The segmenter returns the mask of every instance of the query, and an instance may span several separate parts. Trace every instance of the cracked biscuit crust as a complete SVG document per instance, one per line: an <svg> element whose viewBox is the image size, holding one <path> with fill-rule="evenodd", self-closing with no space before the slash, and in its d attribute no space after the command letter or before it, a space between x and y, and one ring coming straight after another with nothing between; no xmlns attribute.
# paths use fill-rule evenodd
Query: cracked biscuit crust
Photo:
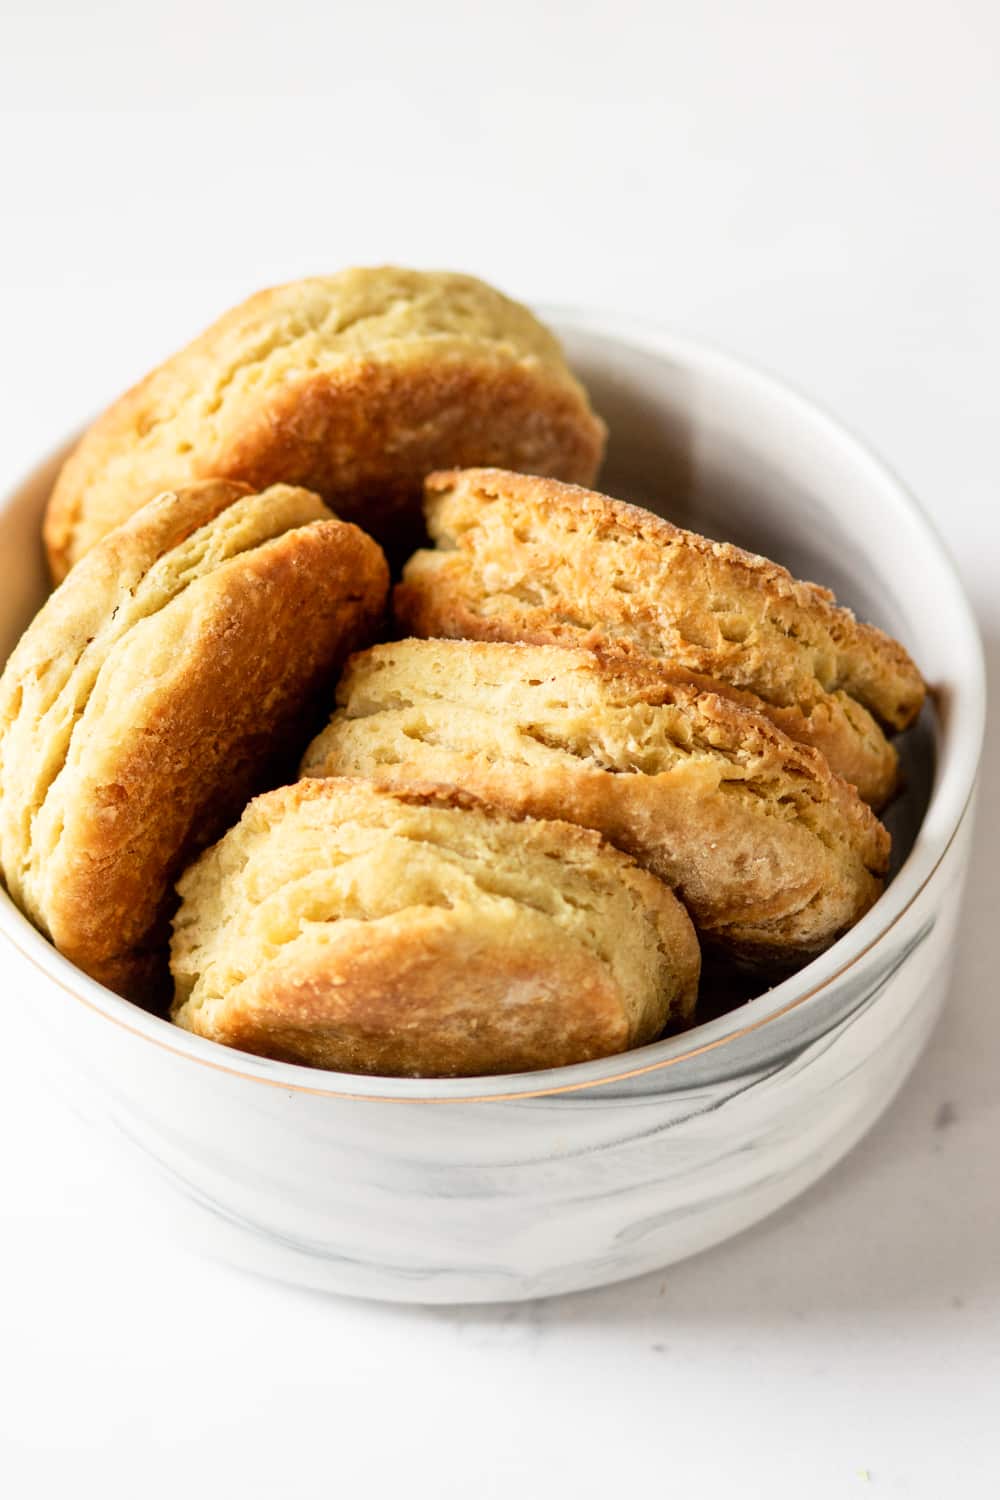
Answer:
<svg viewBox="0 0 1000 1500"><path fill-rule="evenodd" d="M174 1019L183 1027L230 1046L280 1059L365 1074L417 1076L476 1076L560 1066L624 1050L653 1040L669 1020L688 1020L694 1007L700 962L696 938L685 911L664 885L590 831L569 825L508 816L453 788L418 786L387 788L361 780L306 780L256 798L237 825L183 876L173 938Z"/></svg>
<svg viewBox="0 0 1000 1500"><path fill-rule="evenodd" d="M682 531L650 512L569 485L497 471L474 470L430 475L424 508L437 551L418 551L408 564L394 601L402 627L414 634L584 646L676 664L716 680L716 690L765 713L788 735L823 752L833 766L876 808L889 799L897 780L897 758L882 729L901 730L913 722L925 697L921 676L902 646L874 626L862 624L821 586L796 581L782 567L735 547Z"/></svg>
<svg viewBox="0 0 1000 1500"><path fill-rule="evenodd" d="M566 819L598 830L677 890L703 938L749 962L793 964L823 949L862 916L879 895L888 860L889 835L851 786L832 773L822 755L785 737L769 720L709 691L680 668L660 668L634 660L609 664L587 650L447 640L408 640L372 648L351 658L338 689L339 710L305 755L303 774L373 776L399 784L418 779L455 783L515 813Z"/></svg>
<svg viewBox="0 0 1000 1500"><path fill-rule="evenodd" d="M494 463L583 483L593 482L603 450L606 430L566 365L555 337L525 308L472 277L383 267L308 279L259 293L234 309L122 397L89 429L66 463L51 494L44 533L53 576L58 580L96 540L159 491L211 476L247 481L257 490L281 481L314 489L342 518L356 522L385 542L419 535L420 486L425 473L444 464Z"/></svg>
<svg viewBox="0 0 1000 1500"><path fill-rule="evenodd" d="M146 1000L164 958L162 920L172 881L187 858L237 815L276 757L286 757L310 696L328 688L348 651L370 639L389 586L385 561L375 543L358 529L334 519L316 495L284 485L258 495L242 484L213 480L159 496L98 545L47 602L13 653L0 680L0 864L11 896L66 956L99 981L131 997Z"/></svg>

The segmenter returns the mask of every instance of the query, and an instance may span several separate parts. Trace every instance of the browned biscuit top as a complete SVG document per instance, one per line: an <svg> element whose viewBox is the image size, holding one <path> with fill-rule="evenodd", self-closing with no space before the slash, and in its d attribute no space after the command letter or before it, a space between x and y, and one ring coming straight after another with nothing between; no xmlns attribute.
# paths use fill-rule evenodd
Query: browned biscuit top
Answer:
<svg viewBox="0 0 1000 1500"><path fill-rule="evenodd" d="M45 524L46 543L56 579L105 532L158 491L215 475L249 482L256 490L281 481L316 490L341 515L388 541L419 517L420 484L425 473L443 463L497 462L588 483L595 477L605 433L552 334L526 309L473 277L382 266L311 278L259 293L229 312L120 399L88 431L67 461L52 493Z"/></svg>
<svg viewBox="0 0 1000 1500"><path fill-rule="evenodd" d="M329 685L346 652L367 639L383 607L389 576L377 545L357 529L333 518L315 494L281 485L259 495L236 483L206 482L156 498L91 551L44 606L13 653L0 681L0 865L12 896L64 954L103 983L148 1000L145 984L163 958L159 924L179 863L212 838L267 779L270 765L292 753L313 693Z"/></svg>
<svg viewBox="0 0 1000 1500"><path fill-rule="evenodd" d="M407 566L394 603L402 625L416 634L582 645L670 660L759 698L784 731L825 751L877 803L889 793L895 774L895 758L875 720L897 730L912 721L924 697L923 681L903 647L876 627L861 623L824 588L794 580L784 568L731 545L709 541L626 503L555 481L495 471L475 470L431 475L426 484L426 520L438 550L418 552Z"/></svg>

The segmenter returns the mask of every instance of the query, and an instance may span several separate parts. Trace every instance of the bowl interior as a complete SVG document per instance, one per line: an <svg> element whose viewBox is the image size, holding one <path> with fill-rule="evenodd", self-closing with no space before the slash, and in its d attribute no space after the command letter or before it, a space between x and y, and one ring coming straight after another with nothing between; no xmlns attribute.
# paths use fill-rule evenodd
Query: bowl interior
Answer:
<svg viewBox="0 0 1000 1500"><path fill-rule="evenodd" d="M49 586L40 529L45 503L64 456L72 444L65 444L28 476L11 493L0 500L0 577L4 581L0 602L0 664L5 661L46 596Z"/></svg>
<svg viewBox="0 0 1000 1500"><path fill-rule="evenodd" d="M785 388L724 355L640 329L578 315L553 316L572 362L610 428L610 442L600 487L704 533L767 554L794 572L834 588L839 600L903 640L932 686L932 699L917 726L899 741L907 786L887 815L894 842L892 875L917 890L950 839L973 784L982 728L982 666L975 626L946 555L932 530L892 476L834 422ZM47 579L39 532L41 514L65 448L46 461L0 503L0 564L5 586L0 604L0 660L4 660L46 593ZM860 925L820 959L770 993L787 1004L789 985L810 989L838 967L837 952L869 941L892 919L893 886ZM110 1014L132 1009L68 967L24 923L0 891L0 920L21 947L30 944L45 966L69 976ZM385 1092L415 1097L424 1092L467 1094L469 1082L385 1080ZM310 1071L227 1053L251 1074L318 1079ZM547 1080L592 1075L621 1058L523 1078L537 1089ZM747 1010L753 986L729 997L729 1016L707 1018L706 1036ZM366 1092L381 1081L324 1074L349 1092ZM170 1029L179 1046L194 1053L224 1050ZM644 1057L676 1046L676 1038L642 1050ZM491 1087L511 1085L508 1078L482 1081ZM142 1018L151 1028L165 1025L154 1017ZM697 1042L698 1028L682 1040Z"/></svg>

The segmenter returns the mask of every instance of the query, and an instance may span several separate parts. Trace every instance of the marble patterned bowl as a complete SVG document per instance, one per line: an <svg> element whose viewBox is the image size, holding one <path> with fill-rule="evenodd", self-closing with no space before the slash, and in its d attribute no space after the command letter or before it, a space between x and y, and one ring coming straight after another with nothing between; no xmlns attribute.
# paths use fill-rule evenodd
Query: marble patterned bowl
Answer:
<svg viewBox="0 0 1000 1500"><path fill-rule="evenodd" d="M811 1184L853 1145L888 1104L914 1062L945 1000L967 856L986 699L981 649L971 612L937 536L897 480L837 424L776 382L717 352L614 319L552 314L612 433L603 486L705 532L769 553L800 575L829 583L843 600L901 637L933 686L932 702L902 745L908 787L890 813L896 852L889 889L856 929L792 978L681 1035L611 1059L535 1074L455 1081L376 1079L314 1071L236 1053L178 1030L96 985L60 957L0 893L0 927L24 962L12 957L6 1002L28 1004L45 1032L44 1055L77 1104L162 1192L167 1230L245 1268L304 1285L375 1298L435 1302L521 1299L598 1285L664 1266L746 1228ZM0 656L5 656L45 593L38 525L59 454L0 500Z"/></svg>

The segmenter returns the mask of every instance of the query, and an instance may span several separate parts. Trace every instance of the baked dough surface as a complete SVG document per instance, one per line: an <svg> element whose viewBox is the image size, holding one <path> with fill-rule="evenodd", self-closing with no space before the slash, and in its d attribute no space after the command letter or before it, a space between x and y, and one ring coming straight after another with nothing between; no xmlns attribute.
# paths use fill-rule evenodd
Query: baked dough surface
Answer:
<svg viewBox="0 0 1000 1500"><path fill-rule="evenodd" d="M585 483L594 481L603 450L606 430L566 365L557 340L527 309L471 276L381 267L307 279L261 292L229 312L112 405L89 430L68 459L54 487L44 524L52 575L58 580L95 541L156 493L204 477L244 480L258 490L281 481L315 490L343 519L356 522L384 543L415 545L419 530L420 489L424 474L445 464L493 463Z"/></svg>
<svg viewBox="0 0 1000 1500"><path fill-rule="evenodd" d="M877 808L895 789L898 760L882 729L901 730L914 720L924 699L923 679L901 645L877 628L860 622L823 587L797 581L782 567L729 544L712 542L632 505L552 480L496 471L474 470L433 474L426 481L425 518L438 550L419 550L408 564L394 598L401 626L411 634L585 646L679 665L717 680L719 690L767 714L781 731L816 749Z"/></svg>
<svg viewBox="0 0 1000 1500"><path fill-rule="evenodd" d="M635 659L608 661L583 649L444 640L406 640L374 647L353 657L340 681L337 713L307 751L303 765L305 775L372 776L399 783L420 779L456 783L515 813L563 819L596 829L677 890L703 938L743 959L766 964L792 964L825 948L863 914L879 895L888 859L890 836L851 786L835 775L819 753L792 741L767 719L707 690L687 672Z"/></svg>
<svg viewBox="0 0 1000 1500"><path fill-rule="evenodd" d="M698 945L684 909L665 886L592 832L568 824L511 818L454 789L429 786L384 788L360 780L306 780L256 798L232 830L183 876L173 938L174 1019L183 1027L228 1045L280 1059L367 1075L474 1076L554 1067L614 1053L654 1040L669 1020L687 1020L694 1006L699 969Z"/></svg>
<svg viewBox="0 0 1000 1500"><path fill-rule="evenodd" d="M0 866L12 897L70 960L110 988L148 1003L159 972L165 982L164 914L173 881L193 851L214 839L309 731L303 708L331 686L348 651L370 639L384 607L389 575L380 548L363 532L332 517L316 494L280 485L259 494L239 483L211 480L156 497L95 547L48 600L15 649L0 680Z"/></svg>

